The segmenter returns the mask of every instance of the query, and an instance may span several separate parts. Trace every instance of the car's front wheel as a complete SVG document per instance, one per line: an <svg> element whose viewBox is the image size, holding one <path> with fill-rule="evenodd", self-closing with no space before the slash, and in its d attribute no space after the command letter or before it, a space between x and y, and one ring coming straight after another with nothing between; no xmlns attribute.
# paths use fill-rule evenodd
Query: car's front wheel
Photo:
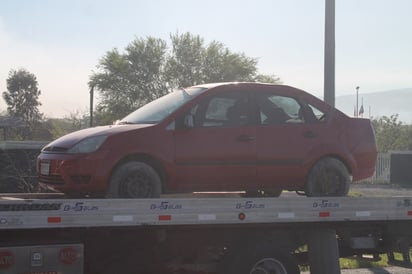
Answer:
<svg viewBox="0 0 412 274"><path fill-rule="evenodd" d="M111 178L109 188L106 197L111 198L156 198L160 197L161 191L161 181L158 174L156 172L152 167L142 162L132 161L123 164L116 168Z"/></svg>
<svg viewBox="0 0 412 274"><path fill-rule="evenodd" d="M324 196L346 196L348 193L351 180L348 170L344 164L339 160L335 158L328 157L322 159L315 164L310 173L306 184L305 191L305 195L315 197Z"/></svg>

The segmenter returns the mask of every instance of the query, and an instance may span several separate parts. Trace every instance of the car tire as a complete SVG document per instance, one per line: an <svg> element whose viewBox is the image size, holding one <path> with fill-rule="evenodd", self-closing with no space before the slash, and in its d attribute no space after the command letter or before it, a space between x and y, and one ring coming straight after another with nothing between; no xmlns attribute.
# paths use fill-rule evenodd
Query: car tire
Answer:
<svg viewBox="0 0 412 274"><path fill-rule="evenodd" d="M348 170L344 164L339 160L335 158L328 157L322 159L316 163L310 172L306 185L305 190L305 194L312 197L333 196L346 196L348 193L351 180Z"/></svg>
<svg viewBox="0 0 412 274"><path fill-rule="evenodd" d="M156 172L152 167L142 162L132 161L121 165L114 172L111 178L109 188L106 197L109 198L156 198L160 197L161 191L161 181L158 174Z"/></svg>

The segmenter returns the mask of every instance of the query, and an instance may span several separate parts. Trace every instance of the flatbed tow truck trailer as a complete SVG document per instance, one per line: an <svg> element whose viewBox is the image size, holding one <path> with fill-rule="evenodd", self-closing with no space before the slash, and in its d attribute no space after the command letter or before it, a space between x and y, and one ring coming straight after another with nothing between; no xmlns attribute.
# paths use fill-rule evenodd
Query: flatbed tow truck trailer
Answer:
<svg viewBox="0 0 412 274"><path fill-rule="evenodd" d="M226 198L97 199L37 199L3 198L0 203L0 273L27 274L37 274L176 273L223 273L228 274L257 273L299 273L298 264L310 266L311 274L340 274L339 257L368 255L372 259L377 259L380 254L389 254L390 263L411 268L409 253L412 237L412 197L373 198L331 197L316 198L298 197L264 198L235 198ZM403 260L395 260L393 252L401 252Z"/></svg>

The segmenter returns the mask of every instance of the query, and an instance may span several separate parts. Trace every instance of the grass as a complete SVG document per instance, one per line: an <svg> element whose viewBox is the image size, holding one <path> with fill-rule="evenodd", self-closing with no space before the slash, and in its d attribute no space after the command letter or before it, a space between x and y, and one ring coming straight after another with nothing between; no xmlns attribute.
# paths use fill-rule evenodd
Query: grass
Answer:
<svg viewBox="0 0 412 274"><path fill-rule="evenodd" d="M388 258L386 254L382 254L379 261L373 261L362 258L355 256L347 258L340 258L340 268L343 269L348 269L369 268L382 268L390 266L388 263ZM402 260L402 255L399 253L395 253L395 259L398 260ZM300 266L301 271L309 271L309 266ZM411 254L409 255L412 255L412 251Z"/></svg>
<svg viewBox="0 0 412 274"><path fill-rule="evenodd" d="M384 254L382 255L381 256L381 260L375 262L375 261L366 260L361 258L356 257L348 258L342 258L340 259L340 263L341 269L346 269L367 268L380 268L389 266L387 256L388 255Z"/></svg>
<svg viewBox="0 0 412 274"><path fill-rule="evenodd" d="M380 255L381 259L378 261L373 261L367 260L360 258L355 257L351 258L341 258L340 260L340 264L342 269L364 268L381 268L390 266L390 264L388 264L388 256L385 254ZM395 251L394 256L395 256L395 260L400 261L404 260L401 253L396 253ZM410 256L412 256L412 251L410 251Z"/></svg>
<svg viewBox="0 0 412 274"><path fill-rule="evenodd" d="M362 193L355 191L350 190L348 194L349 197L361 197L363 196Z"/></svg>

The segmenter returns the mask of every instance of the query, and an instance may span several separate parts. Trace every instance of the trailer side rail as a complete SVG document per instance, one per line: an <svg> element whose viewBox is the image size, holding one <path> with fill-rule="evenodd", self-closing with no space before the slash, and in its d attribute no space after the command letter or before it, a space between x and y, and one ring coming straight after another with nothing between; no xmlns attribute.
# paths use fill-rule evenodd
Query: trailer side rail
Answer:
<svg viewBox="0 0 412 274"><path fill-rule="evenodd" d="M113 227L118 226L173 225L222 224L284 223L347 221L367 221L412 220L412 197L371 198L334 197L320 198L286 198L225 198L212 198L156 199L52 199L30 200L0 200L0 229L60 228L67 227L95 227L102 226Z"/></svg>

